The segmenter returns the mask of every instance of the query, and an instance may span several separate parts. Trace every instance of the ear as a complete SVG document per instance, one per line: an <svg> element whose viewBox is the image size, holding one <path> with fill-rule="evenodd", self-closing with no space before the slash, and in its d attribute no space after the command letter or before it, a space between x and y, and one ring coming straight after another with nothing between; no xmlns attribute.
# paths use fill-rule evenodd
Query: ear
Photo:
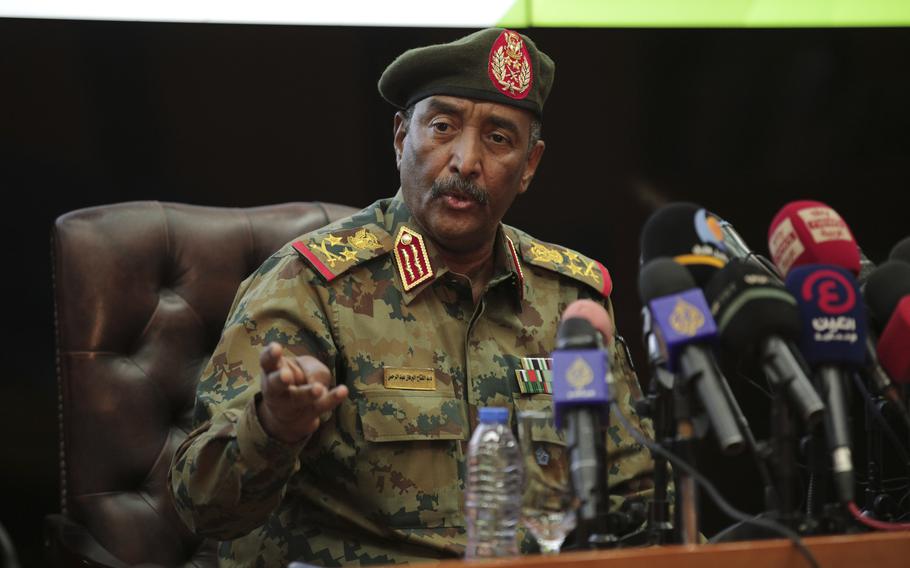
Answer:
<svg viewBox="0 0 910 568"><path fill-rule="evenodd" d="M541 159L545 149L545 144L543 140L539 140L529 152L524 171L521 178L521 183L519 191L519 194L524 193L528 188Z"/></svg>
<svg viewBox="0 0 910 568"><path fill-rule="evenodd" d="M396 167L400 169L402 157L404 139L407 133L408 121L405 117L402 112L397 112L394 117L393 132L393 142L396 158Z"/></svg>

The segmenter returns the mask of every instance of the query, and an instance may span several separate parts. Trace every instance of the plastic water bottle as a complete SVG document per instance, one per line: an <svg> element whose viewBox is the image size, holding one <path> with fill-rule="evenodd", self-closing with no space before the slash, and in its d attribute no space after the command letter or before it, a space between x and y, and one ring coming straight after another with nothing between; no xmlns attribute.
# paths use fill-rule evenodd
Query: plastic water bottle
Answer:
<svg viewBox="0 0 910 568"><path fill-rule="evenodd" d="M468 539L467 543L466 558L482 558L518 555L518 548L516 531L521 511L522 470L523 464L520 449L508 423L509 409L498 407L484 407L479 409L480 421L469 442L465 504Z"/></svg>

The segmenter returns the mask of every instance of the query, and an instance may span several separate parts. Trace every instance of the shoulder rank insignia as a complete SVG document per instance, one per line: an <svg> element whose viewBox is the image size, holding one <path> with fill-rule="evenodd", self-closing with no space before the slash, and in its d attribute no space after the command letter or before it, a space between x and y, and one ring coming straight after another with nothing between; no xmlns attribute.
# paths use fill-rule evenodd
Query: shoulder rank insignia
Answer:
<svg viewBox="0 0 910 568"><path fill-rule="evenodd" d="M423 238L420 234L405 226L401 226L394 244L394 254L395 260L404 290L409 291L423 282L433 277L434 271L429 259Z"/></svg>
<svg viewBox="0 0 910 568"><path fill-rule="evenodd" d="M390 237L385 231L374 225L337 230L330 232L318 232L312 233L293 243L292 247L305 258L329 282L355 265L375 257L390 249Z"/></svg>
<svg viewBox="0 0 910 568"><path fill-rule="evenodd" d="M555 271L586 284L598 290L604 297L608 297L612 290L612 281L608 271L600 262L586 257L572 250L559 246L540 242L523 234L520 240L521 257L528 263Z"/></svg>
<svg viewBox="0 0 910 568"><path fill-rule="evenodd" d="M520 392L524 394L547 393L552 393L552 358L539 358L527 357L520 359L521 368L515 370L516 377Z"/></svg>

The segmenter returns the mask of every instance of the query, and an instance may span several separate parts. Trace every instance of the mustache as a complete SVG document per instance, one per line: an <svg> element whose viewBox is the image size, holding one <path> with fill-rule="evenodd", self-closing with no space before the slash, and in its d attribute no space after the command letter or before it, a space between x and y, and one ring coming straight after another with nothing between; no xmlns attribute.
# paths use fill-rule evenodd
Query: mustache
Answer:
<svg viewBox="0 0 910 568"><path fill-rule="evenodd" d="M453 176L443 179L434 181L430 189L430 194L433 199L448 194L457 194L471 198L479 204L485 205L489 199L487 191L479 185L471 181L459 176Z"/></svg>

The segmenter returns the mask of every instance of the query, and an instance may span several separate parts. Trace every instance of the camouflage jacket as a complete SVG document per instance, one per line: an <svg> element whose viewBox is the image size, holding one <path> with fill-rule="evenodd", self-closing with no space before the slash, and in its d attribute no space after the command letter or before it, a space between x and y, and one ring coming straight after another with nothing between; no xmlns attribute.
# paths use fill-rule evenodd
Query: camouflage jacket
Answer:
<svg viewBox="0 0 910 568"><path fill-rule="evenodd" d="M532 390L515 375L525 357L548 357L553 349L561 311L572 301L585 296L602 300L608 308L611 282L604 266L568 249L543 243L505 224L497 233L493 277L475 306L468 280L447 270L429 239L422 238L400 196L380 201L351 217L306 235L280 249L240 286L217 349L199 381L195 413L197 427L175 454L170 481L179 515L194 532L224 541L218 546L222 566L283 566L294 560L323 565L390 563L453 557L463 552L465 538L463 500L467 444L481 405L498 405L514 409L551 409L552 395ZM270 341L278 341L296 355L313 354L334 371L334 382L347 384L350 394L305 444L287 445L265 435L255 409L260 377L259 353ZM609 480L614 501L650 489L651 458L613 419L608 438L608 451L622 456L611 461ZM614 393L627 417L650 433L650 425L637 419L630 401L641 393L624 348L608 347L616 383ZM554 431L538 433L557 460L566 460L563 444Z"/></svg>

